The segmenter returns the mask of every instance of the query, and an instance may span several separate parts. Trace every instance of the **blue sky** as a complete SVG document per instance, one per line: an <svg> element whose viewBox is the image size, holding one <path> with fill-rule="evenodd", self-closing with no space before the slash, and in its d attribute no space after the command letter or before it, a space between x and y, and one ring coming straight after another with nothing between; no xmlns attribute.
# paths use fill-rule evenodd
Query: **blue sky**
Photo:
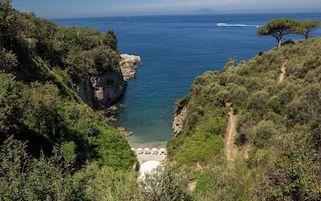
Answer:
<svg viewBox="0 0 321 201"><path fill-rule="evenodd" d="M101 16L115 16L165 14L183 14L190 13L196 10L203 9L211 9L220 12L236 12L234 13L244 12L321 12L321 0L13 0L14 7L20 11L33 12L40 16L48 18L80 17Z"/></svg>

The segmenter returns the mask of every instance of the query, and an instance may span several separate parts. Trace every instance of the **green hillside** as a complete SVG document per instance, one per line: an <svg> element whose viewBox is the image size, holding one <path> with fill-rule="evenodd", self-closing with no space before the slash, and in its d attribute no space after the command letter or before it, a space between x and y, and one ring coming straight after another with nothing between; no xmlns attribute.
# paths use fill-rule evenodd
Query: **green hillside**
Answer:
<svg viewBox="0 0 321 201"><path fill-rule="evenodd" d="M127 171L131 170L136 160L125 138L114 129L104 123L103 117L84 104L77 94L75 84L80 80L106 72L115 71L120 72L116 35L111 31L105 33L87 28L61 27L33 15L21 13L11 8L10 1L0 1L0 147L0 200L87 200L86 196L90 196L86 189L92 187L87 183L96 178L95 174L106 174L113 175L115 171ZM87 172L87 168L96 170L93 172Z"/></svg>
<svg viewBox="0 0 321 201"><path fill-rule="evenodd" d="M320 124L321 108L321 38L317 38L286 45L258 55L247 61L237 62L233 60L227 63L222 72L207 72L196 79L188 96L178 102L176 111L178 115L183 108L187 108L187 115L184 122L182 131L173 138L168 144L170 155L170 160L180 164L192 167L194 179L197 183L195 193L198 200L321 200L320 170L321 164L321 128Z"/></svg>

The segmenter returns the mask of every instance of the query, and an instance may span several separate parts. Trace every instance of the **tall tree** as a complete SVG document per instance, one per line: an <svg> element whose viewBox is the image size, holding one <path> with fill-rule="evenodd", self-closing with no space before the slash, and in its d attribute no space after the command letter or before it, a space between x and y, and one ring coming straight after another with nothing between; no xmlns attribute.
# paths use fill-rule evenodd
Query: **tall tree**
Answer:
<svg viewBox="0 0 321 201"><path fill-rule="evenodd" d="M6 13L7 13L12 9L11 4L11 0L0 0L0 19L3 20L4 20Z"/></svg>
<svg viewBox="0 0 321 201"><path fill-rule="evenodd" d="M311 32L315 31L316 30L321 27L321 22L318 20L306 20L302 22L301 22L296 31L297 34L299 34L303 35L305 39L308 39L310 36Z"/></svg>
<svg viewBox="0 0 321 201"><path fill-rule="evenodd" d="M13 10L11 4L11 0L0 0L0 45L4 47L5 48L9 48L7 47L9 44L11 39L16 37L17 24L17 20L13 14Z"/></svg>
<svg viewBox="0 0 321 201"><path fill-rule="evenodd" d="M260 27L258 31L257 30L257 35L262 36L270 36L274 37L277 41L277 46L279 47L282 45L283 39L285 35L295 33L295 28L298 27L299 23L299 22L296 21L291 19L285 18L279 18L281 19L276 19L269 22L267 25Z"/></svg>
<svg viewBox="0 0 321 201"><path fill-rule="evenodd" d="M0 0L0 45L2 40L3 42L3 36L2 38L3 33L5 30L4 31L5 25L5 19L6 19L8 14L11 9L11 4L10 0Z"/></svg>

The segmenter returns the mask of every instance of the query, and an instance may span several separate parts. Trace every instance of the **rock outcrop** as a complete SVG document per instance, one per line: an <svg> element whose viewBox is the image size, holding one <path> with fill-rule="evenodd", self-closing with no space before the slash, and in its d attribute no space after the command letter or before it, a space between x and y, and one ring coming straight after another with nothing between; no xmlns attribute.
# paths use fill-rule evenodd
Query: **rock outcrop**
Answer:
<svg viewBox="0 0 321 201"><path fill-rule="evenodd" d="M129 131L122 127L118 127L117 129L119 133L120 132L124 137L128 137L132 135L134 133L131 131Z"/></svg>
<svg viewBox="0 0 321 201"><path fill-rule="evenodd" d="M111 69L103 74L96 77L91 77L86 79L82 81L77 84L77 91L79 95L86 104L95 110L107 109L108 108L123 95L127 84L127 80L132 78L136 76L136 70L142 59L138 56L130 55L126 54L122 54L120 62L120 70L115 70Z"/></svg>
<svg viewBox="0 0 321 201"><path fill-rule="evenodd" d="M179 134L182 130L184 125L184 122L187 116L187 109L185 105L181 110L175 112L175 114L173 124L172 126L174 134L175 135Z"/></svg>
<svg viewBox="0 0 321 201"><path fill-rule="evenodd" d="M96 77L91 77L86 79L82 81L77 84L77 91L79 95L86 104L92 108L96 110L104 109L109 107L122 96L125 90L127 82L125 81L121 72L116 70L109 70L103 74Z"/></svg>
<svg viewBox="0 0 321 201"><path fill-rule="evenodd" d="M135 77L136 75L136 70L141 61L141 60L140 56L137 56L125 54L121 54L120 57L121 57L120 64L121 70L125 81L129 80L130 79Z"/></svg>
<svg viewBox="0 0 321 201"><path fill-rule="evenodd" d="M107 108L104 112L104 116L108 117L112 117L117 115L118 107L115 105L110 106L112 107Z"/></svg>

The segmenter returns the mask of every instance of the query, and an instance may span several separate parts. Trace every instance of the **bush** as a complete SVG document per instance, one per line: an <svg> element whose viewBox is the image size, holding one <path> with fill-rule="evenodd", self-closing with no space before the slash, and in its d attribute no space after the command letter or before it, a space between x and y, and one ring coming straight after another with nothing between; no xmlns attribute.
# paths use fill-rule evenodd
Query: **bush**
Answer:
<svg viewBox="0 0 321 201"><path fill-rule="evenodd" d="M163 170L161 166L150 174L146 174L144 179L141 183L141 188L144 201L152 201L156 200L161 201L168 201L172 200L179 201L191 201L192 199L191 194L187 191L188 183L188 178L186 172L177 165L166 166Z"/></svg>
<svg viewBox="0 0 321 201"><path fill-rule="evenodd" d="M281 44L284 45L295 44L295 41L291 39L287 40Z"/></svg>
<svg viewBox="0 0 321 201"><path fill-rule="evenodd" d="M69 168L72 161L67 161L61 158L60 160L60 152L57 152L54 157L47 159L44 155L38 160L28 155L26 151L26 144L18 141L10 137L4 143L1 147L0 157L1 155L0 168L0 200L55 200L59 201L76 200L81 200L81 197L77 197L81 194L81 188L74 179L70 175L71 171ZM59 166L55 165L59 162Z"/></svg>
<svg viewBox="0 0 321 201"><path fill-rule="evenodd" d="M92 163L82 170L75 175L76 179L83 182L84 195L83 200L98 201L139 201L144 200L142 197L137 179L137 174L134 172L120 171L116 171L110 168L106 167L100 167L96 164Z"/></svg>

